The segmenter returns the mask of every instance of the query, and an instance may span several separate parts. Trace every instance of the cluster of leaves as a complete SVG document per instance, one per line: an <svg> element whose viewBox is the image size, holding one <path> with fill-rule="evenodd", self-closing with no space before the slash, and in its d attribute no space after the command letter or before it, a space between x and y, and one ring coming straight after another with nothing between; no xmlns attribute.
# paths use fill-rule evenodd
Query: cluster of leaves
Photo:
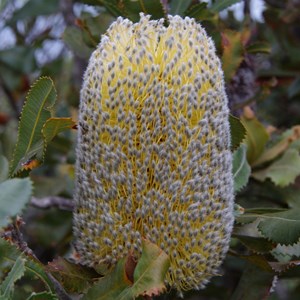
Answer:
<svg viewBox="0 0 300 300"><path fill-rule="evenodd" d="M39 66L36 60L36 52L46 40L53 38L49 28L35 37L34 26L41 15L51 17L59 15L60 6L59 1L47 1L29 0L25 5L15 11L6 24L17 36L16 46L0 52L0 75L1 96L11 105L0 107L4 111L0 113L0 240L0 299L71 299L83 294L82 299L147 299L166 291L164 277L169 265L168 256L155 245L144 240L142 257L136 262L130 255L123 259L112 269L90 269L76 264L76 257L70 256L71 226L71 217L74 168L74 140L76 136L76 121L78 90L83 70L88 58L112 20L119 16L127 17L134 21L138 20L140 12L151 14L153 18L167 18L168 13L192 17L200 21L214 40L223 65L232 113L230 120L232 135L233 169L236 197L236 221L229 253L224 265L224 276L213 279L211 284L203 291L186 294L186 298L197 296L201 299L265 299L277 286L283 286L286 298L295 296L300 288L300 200L299 195L300 155L300 120L296 104L300 96L299 74L300 68L298 52L300 42L299 29L300 7L292 1L266 0L265 23L259 24L252 21L247 13L247 0L245 9L246 15L243 22L237 22L230 13L226 20L220 19L219 12L240 0L211 1L212 5L194 0L149 1L115 0L81 0L75 5L88 4L95 9L92 13L83 11L79 17L75 17L70 8L64 8L65 28L62 39L73 54L72 60L63 52L56 58ZM44 200L57 195L70 199L67 207L52 207L45 209ZM160 297L164 299L175 299L175 295L170 293ZM19 110L25 92L27 96L21 114ZM29 85L37 76L41 77L29 90ZM294 283L289 289L283 284L288 280ZM16 117L21 115L18 131L16 127ZM22 33L17 24L21 21L25 27ZM275 292L269 299L280 299ZM55 106L57 88L59 100ZM252 93L244 93L253 87Z"/></svg>

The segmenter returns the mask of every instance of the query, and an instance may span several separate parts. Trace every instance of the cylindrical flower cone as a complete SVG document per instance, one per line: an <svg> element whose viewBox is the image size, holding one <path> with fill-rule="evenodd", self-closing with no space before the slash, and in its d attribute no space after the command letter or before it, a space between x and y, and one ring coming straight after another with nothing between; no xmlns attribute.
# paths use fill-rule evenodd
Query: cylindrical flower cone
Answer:
<svg viewBox="0 0 300 300"><path fill-rule="evenodd" d="M230 136L227 101L220 61L216 55L214 45L201 26L192 19L169 15L169 25L165 28L163 20L152 21L149 16L141 15L140 21L134 24L127 19L119 18L110 27L91 57L84 78L81 95L77 152L74 225L75 245L82 263L92 266L99 264L113 265L121 258L131 253L138 259L141 253L142 239L146 239L156 244L169 255L171 264L166 279L167 285L180 291L203 288L212 276L216 275L228 248L233 222L233 182L231 170Z"/></svg>

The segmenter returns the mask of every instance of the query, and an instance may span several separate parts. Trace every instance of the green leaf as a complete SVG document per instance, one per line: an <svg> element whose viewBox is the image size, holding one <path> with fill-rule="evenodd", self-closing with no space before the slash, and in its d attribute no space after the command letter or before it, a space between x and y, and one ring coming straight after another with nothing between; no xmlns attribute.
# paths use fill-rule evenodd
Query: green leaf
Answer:
<svg viewBox="0 0 300 300"><path fill-rule="evenodd" d="M256 217L252 215L244 214L240 214L242 215L238 215L235 219L235 221L239 224L248 224L254 222L256 219Z"/></svg>
<svg viewBox="0 0 300 300"><path fill-rule="evenodd" d="M271 213L283 212L287 210L285 208L271 207L259 207L257 208L253 208L245 209L246 214L256 214L261 215Z"/></svg>
<svg viewBox="0 0 300 300"><path fill-rule="evenodd" d="M31 197L32 193L32 183L29 178L25 178L21 179L16 178L14 179L6 180L0 184L0 228L5 226L10 222L9 218L21 213L25 206L29 201Z"/></svg>
<svg viewBox="0 0 300 300"><path fill-rule="evenodd" d="M285 262L290 260L294 257L300 257L300 241L298 241L298 242L292 245L281 245L279 244L273 249L272 254L278 261Z"/></svg>
<svg viewBox="0 0 300 300"><path fill-rule="evenodd" d="M74 26L68 26L65 30L63 34L63 40L68 47L78 56L82 58L88 59L90 56L94 48L90 48L84 38L83 31L80 29Z"/></svg>
<svg viewBox="0 0 300 300"><path fill-rule="evenodd" d="M252 54L260 54L258 53L270 54L271 52L271 47L269 43L265 42L256 42L248 46L247 47L246 49L247 53Z"/></svg>
<svg viewBox="0 0 300 300"><path fill-rule="evenodd" d="M75 125L76 123L71 119L73 118L49 118L45 123L42 129L42 131L45 141L46 144L50 142L56 135L66 130L72 129Z"/></svg>
<svg viewBox="0 0 300 300"><path fill-rule="evenodd" d="M151 15L152 20L153 19L159 19L164 18L166 17L165 13L164 8L160 0L137 0L139 1L133 0L122 0L124 1L119 1L124 3L124 9L126 16L130 19L135 22L139 21L141 12Z"/></svg>
<svg viewBox="0 0 300 300"><path fill-rule="evenodd" d="M214 4L212 4L210 9L215 12L219 12L233 5L234 4L241 2L243 0L216 0Z"/></svg>
<svg viewBox="0 0 300 300"><path fill-rule="evenodd" d="M2 182L8 178L9 170L9 164L5 156L1 155L0 156L0 183Z"/></svg>
<svg viewBox="0 0 300 300"><path fill-rule="evenodd" d="M286 245L290 245L298 242L300 235L300 209L293 209L282 212L274 213L264 215L260 215L261 220L258 225L258 228L265 237L274 242Z"/></svg>
<svg viewBox="0 0 300 300"><path fill-rule="evenodd" d="M134 282L131 288L126 290L121 294L120 299L133 299L138 296L148 296L150 297L158 295L163 292L166 288L164 282L165 277L170 265L169 256L156 245L146 240L143 240L143 248L141 257L138 262L134 271Z"/></svg>
<svg viewBox="0 0 300 300"><path fill-rule="evenodd" d="M296 177L300 175L300 156L297 150L293 149L288 149L281 158L277 160L268 167L262 170L256 172L251 175L258 180L263 181L269 178L277 185L281 187L287 186L295 181Z"/></svg>
<svg viewBox="0 0 300 300"><path fill-rule="evenodd" d="M274 244L264 238L251 236L242 235L236 234L238 235L234 235L234 237L238 238L241 242L243 244L247 247L252 251L257 254L267 253L273 250L274 248Z"/></svg>
<svg viewBox="0 0 300 300"><path fill-rule="evenodd" d="M125 264L127 259L123 258L117 264L112 271L102 278L93 286L89 289L87 293L83 296L82 300L118 300L122 299L119 297L120 293L131 286L131 283L127 277L125 270ZM130 300L133 298L123 298L123 300Z"/></svg>
<svg viewBox="0 0 300 300"><path fill-rule="evenodd" d="M236 203L234 205L234 217L236 218L244 214L245 209L241 206Z"/></svg>
<svg viewBox="0 0 300 300"><path fill-rule="evenodd" d="M230 300L260 300L265 299L270 293L271 288L273 284L274 277L274 273L265 271L253 265L248 264L250 265L245 269L237 287L234 292Z"/></svg>
<svg viewBox="0 0 300 300"><path fill-rule="evenodd" d="M300 131L300 126L298 125L297 125L286 131L281 135L281 139L275 144L271 147L267 148L253 163L252 166L257 166L261 164L263 164L272 160L284 152L289 148L293 148L298 149L296 143L300 141L299 135Z"/></svg>
<svg viewBox="0 0 300 300"><path fill-rule="evenodd" d="M233 171L232 169L234 180L234 188L235 192L237 192L247 185L251 173L251 169L247 161L246 156L247 146L243 143L233 154Z"/></svg>
<svg viewBox="0 0 300 300"><path fill-rule="evenodd" d="M81 16L81 20L84 24L83 29L88 30L88 31L91 35L94 41L98 44L100 40L101 35L104 34L109 26L115 19L112 15L107 12L103 12L96 16L92 16L91 14L82 14Z"/></svg>
<svg viewBox="0 0 300 300"><path fill-rule="evenodd" d="M236 218L237 223L241 224L245 224L250 223L254 221L258 218L265 214L286 211L286 209L274 208L254 208L252 209L245 209L243 214L238 215Z"/></svg>
<svg viewBox="0 0 300 300"><path fill-rule="evenodd" d="M277 188L277 193L283 200L284 198L284 203L288 205L289 208L300 208L300 188L296 186L292 185L285 188Z"/></svg>
<svg viewBox="0 0 300 300"><path fill-rule="evenodd" d="M139 296L150 296L158 295L165 290L164 279L169 267L169 259L166 253L161 250L158 246L148 241L144 240L142 254L138 261L133 273L133 284L128 277L128 273L132 273L132 270L128 270L128 262L133 258L129 255L126 260L125 257L119 261L112 271L98 281L93 287L89 289L86 295L81 300L132 300Z"/></svg>
<svg viewBox="0 0 300 300"><path fill-rule="evenodd" d="M280 273L285 272L292 268L294 268L300 266L300 260L291 260L293 261L283 262L269 262L270 265L275 272ZM298 275L297 277L299 277Z"/></svg>
<svg viewBox="0 0 300 300"><path fill-rule="evenodd" d="M11 299L12 294L14 289L14 285L16 281L20 279L24 275L25 271L25 262L26 260L20 255L16 260L12 268L2 283L0 287L0 299L2 300L6 300Z"/></svg>
<svg viewBox="0 0 300 300"><path fill-rule="evenodd" d="M222 45L223 49L222 62L223 69L226 82L228 82L232 79L240 65L243 59L243 54L244 50L242 42L242 33L226 29L221 35L222 37Z"/></svg>
<svg viewBox="0 0 300 300"><path fill-rule="evenodd" d="M238 148L245 138L246 136L246 130L240 120L232 115L229 115L229 119L231 134L231 149L232 151Z"/></svg>
<svg viewBox="0 0 300 300"><path fill-rule="evenodd" d="M34 275L38 278L43 282L45 286L50 292L55 293L55 291L52 283L47 275L44 270L44 266L38 261L35 258L27 256L18 249L17 249L15 245L12 245L8 242L1 238L0 239L0 265L4 263L5 262L10 262L15 263L19 256L21 255L26 259L25 266L27 272L29 272Z"/></svg>
<svg viewBox="0 0 300 300"><path fill-rule="evenodd" d="M14 153L13 159L10 166L10 176L14 176L17 172L21 170L23 165L25 164L33 158L38 157L41 161L43 157L43 142L42 129L44 124L51 116L51 110L56 100L56 92L52 80L46 76L36 81L29 92L22 113L19 126L18 138Z"/></svg>
<svg viewBox="0 0 300 300"><path fill-rule="evenodd" d="M185 16L192 17L190 18L194 18L197 20L203 21L204 20L211 20L214 16L214 15L211 11L207 10L207 3L198 3L193 5L185 12Z"/></svg>
<svg viewBox="0 0 300 300"><path fill-rule="evenodd" d="M258 269L267 272L273 272L272 268L269 263L265 256L256 254L247 255L235 254L238 257L246 261L251 263L252 266L256 268L258 267Z"/></svg>
<svg viewBox="0 0 300 300"><path fill-rule="evenodd" d="M107 10L109 12L114 16L116 17L120 16L124 16L126 15L124 11L124 4L119 0L97 0L97 2L101 3Z"/></svg>
<svg viewBox="0 0 300 300"><path fill-rule="evenodd" d="M61 257L59 257L48 264L47 268L58 280L63 286L67 292L74 293L78 293L82 292L87 289L91 284L92 286L93 281L97 275L97 273L88 268L78 265L72 263Z"/></svg>
<svg viewBox="0 0 300 300"><path fill-rule="evenodd" d="M33 292L26 300L58 300L58 298L53 294L49 292L44 291L44 292L37 293Z"/></svg>
<svg viewBox="0 0 300 300"><path fill-rule="evenodd" d="M255 117L251 118L247 118L243 116L241 119L241 121L245 128L247 133L246 135L247 151L247 159L250 164L250 165L258 159L261 154L262 154L269 139L269 135L264 127Z"/></svg>
<svg viewBox="0 0 300 300"><path fill-rule="evenodd" d="M170 4L170 14L173 15L183 15L183 14L188 8L192 2L192 0L172 0Z"/></svg>

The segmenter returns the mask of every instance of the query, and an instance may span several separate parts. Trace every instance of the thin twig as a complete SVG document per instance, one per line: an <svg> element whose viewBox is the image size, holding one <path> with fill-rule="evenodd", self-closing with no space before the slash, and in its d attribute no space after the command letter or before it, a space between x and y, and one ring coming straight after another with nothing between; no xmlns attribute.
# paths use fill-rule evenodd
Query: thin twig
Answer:
<svg viewBox="0 0 300 300"><path fill-rule="evenodd" d="M74 202L72 199L61 197L55 196L52 196L48 197L40 198L32 197L30 204L35 207L45 209L52 207L57 207L62 210L73 211L74 207Z"/></svg>
<svg viewBox="0 0 300 300"><path fill-rule="evenodd" d="M9 241L18 247L26 256L30 257L35 260L41 264L42 264L32 250L28 246L27 242L24 240L23 235L20 230L20 227L25 224L22 218L17 216L15 221L7 227L3 234L1 232L1 237ZM45 269L44 270L49 279L52 283L59 300L72 300L72 298L68 295L63 287L58 280L55 279L52 274Z"/></svg>
<svg viewBox="0 0 300 300"><path fill-rule="evenodd" d="M166 12L168 13L168 0L162 0L161 2Z"/></svg>

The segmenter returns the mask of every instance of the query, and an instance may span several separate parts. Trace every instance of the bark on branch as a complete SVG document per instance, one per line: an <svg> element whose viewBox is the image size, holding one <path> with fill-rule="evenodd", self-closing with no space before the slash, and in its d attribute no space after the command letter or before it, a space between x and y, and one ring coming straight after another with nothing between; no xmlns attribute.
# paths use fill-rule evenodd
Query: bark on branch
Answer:
<svg viewBox="0 0 300 300"><path fill-rule="evenodd" d="M62 210L73 211L74 207L74 201L71 199L66 198L62 197L55 196L52 196L48 197L40 198L32 197L30 204L35 207L45 209L52 207L57 207Z"/></svg>

